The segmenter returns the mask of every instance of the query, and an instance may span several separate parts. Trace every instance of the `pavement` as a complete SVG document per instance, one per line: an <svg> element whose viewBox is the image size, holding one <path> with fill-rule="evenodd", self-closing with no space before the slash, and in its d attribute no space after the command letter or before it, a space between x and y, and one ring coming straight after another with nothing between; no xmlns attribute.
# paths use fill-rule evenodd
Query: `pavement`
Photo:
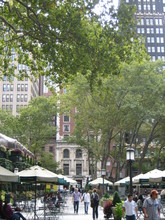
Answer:
<svg viewBox="0 0 165 220"><path fill-rule="evenodd" d="M92 217L92 208L91 208L89 204L89 207L88 214L85 214L84 209L84 202L80 202L79 205L79 210L78 214L74 214L74 210L73 205L72 198L70 195L67 199L66 203L66 207L65 207L63 215L61 219L64 220L90 220L94 219ZM103 208L99 206L99 208L98 212L99 216L98 220L105 220L104 217L103 212Z"/></svg>

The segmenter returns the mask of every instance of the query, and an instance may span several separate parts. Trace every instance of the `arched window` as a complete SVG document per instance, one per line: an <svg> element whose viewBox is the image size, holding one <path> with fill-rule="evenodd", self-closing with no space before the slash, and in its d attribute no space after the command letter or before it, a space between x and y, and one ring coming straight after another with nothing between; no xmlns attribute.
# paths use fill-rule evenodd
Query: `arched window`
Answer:
<svg viewBox="0 0 165 220"><path fill-rule="evenodd" d="M68 149L65 149L63 152L63 158L69 158L70 157L70 153Z"/></svg>
<svg viewBox="0 0 165 220"><path fill-rule="evenodd" d="M82 158L82 150L81 149L77 149L76 152L76 158Z"/></svg>

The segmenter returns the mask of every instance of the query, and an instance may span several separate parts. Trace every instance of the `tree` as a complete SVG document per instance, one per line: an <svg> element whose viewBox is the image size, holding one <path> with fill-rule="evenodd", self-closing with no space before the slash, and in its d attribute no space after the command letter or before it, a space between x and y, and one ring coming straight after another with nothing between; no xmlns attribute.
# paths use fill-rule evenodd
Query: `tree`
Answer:
<svg viewBox="0 0 165 220"><path fill-rule="evenodd" d="M2 58L0 65L0 73L8 76L15 75L15 67L13 62L11 66L13 47L15 50L15 59L20 64L26 65L25 70L19 71L19 77L21 78L30 74L36 77L40 74L48 76L52 80L60 85L63 81L73 80L74 76L79 72L86 76L92 85L94 80L99 81L99 75L106 76L110 74L118 74L120 62L130 62L134 59L142 60L144 56L144 45L137 38L135 34L135 22L133 18L135 11L135 7L121 4L117 14L111 7L105 15L111 19L103 21L103 16L99 17L92 11L99 0L87 1L76 0L54 1L49 1L45 0L39 1L28 1L14 0L8 1L0 0L1 6L0 10L1 12L0 21L2 22L0 48Z"/></svg>
<svg viewBox="0 0 165 220"><path fill-rule="evenodd" d="M56 173L58 169L59 163L57 163L54 159L53 154L52 154L48 152L44 152L42 151L40 156L40 160L39 161L41 165L42 166L47 169L51 171Z"/></svg>
<svg viewBox="0 0 165 220"><path fill-rule="evenodd" d="M55 118L57 111L57 107L56 98L54 97L48 97L50 98L43 97L39 97L34 99L33 99L26 108L21 109L20 113L20 117L18 118L19 124L18 132L17 133L17 137L20 142L26 146L35 154L40 154L43 148L52 138L55 134L56 130L55 125L52 123Z"/></svg>
<svg viewBox="0 0 165 220"><path fill-rule="evenodd" d="M14 139L17 129L18 125L17 120L12 114L10 111L5 111L1 109L0 110L0 133L4 134L10 137L13 137Z"/></svg>
<svg viewBox="0 0 165 220"><path fill-rule="evenodd" d="M133 62L130 64L123 63L120 67L120 75L111 75L107 78L102 78L102 84L98 85L97 84L91 89L87 79L79 73L74 81L66 88L68 92L64 96L61 102L62 102L63 106L67 105L67 110L76 107L76 114L73 115L76 123L74 137L77 143L89 150L91 150L96 162L101 160L103 168L106 166L107 157L113 157L117 166L117 176L125 164L125 148L129 146L135 148L145 139L145 144L143 147L141 157L139 161L139 174L142 170L142 166L148 147L152 141L160 135L159 128L160 123L164 120L164 74L163 67L164 63L160 62L142 61L144 62ZM128 143L126 143L125 134L129 134ZM110 146L116 144L112 152Z"/></svg>

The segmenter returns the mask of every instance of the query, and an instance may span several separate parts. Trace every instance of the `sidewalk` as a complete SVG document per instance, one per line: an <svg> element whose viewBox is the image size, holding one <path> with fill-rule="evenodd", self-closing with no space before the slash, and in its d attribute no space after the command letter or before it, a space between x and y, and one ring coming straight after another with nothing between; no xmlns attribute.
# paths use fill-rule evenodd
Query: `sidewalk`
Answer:
<svg viewBox="0 0 165 220"><path fill-rule="evenodd" d="M78 214L74 214L74 210L72 201L72 197L70 195L67 199L66 208L65 206L64 212L62 218L62 220L78 220L76 219L81 220L90 220L94 219L92 217L92 209L89 204L89 206L88 215L84 213L84 202L80 202L79 205L79 210ZM103 210L99 205L99 212L98 210L99 216L98 220L104 220Z"/></svg>

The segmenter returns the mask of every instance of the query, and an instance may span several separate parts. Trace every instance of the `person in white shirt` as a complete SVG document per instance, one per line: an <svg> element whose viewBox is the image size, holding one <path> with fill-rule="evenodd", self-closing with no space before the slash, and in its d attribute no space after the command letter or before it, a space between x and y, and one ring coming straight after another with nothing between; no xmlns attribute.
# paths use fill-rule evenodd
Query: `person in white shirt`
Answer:
<svg viewBox="0 0 165 220"><path fill-rule="evenodd" d="M130 195L128 195L128 199L124 202L123 207L122 216L124 219L124 213L126 216L126 220L136 220L136 218L138 215L138 210L137 205L135 201L133 201L133 197L130 193Z"/></svg>
<svg viewBox="0 0 165 220"><path fill-rule="evenodd" d="M84 206L85 214L88 214L88 209L90 201L90 195L86 189L83 195L82 201L84 201Z"/></svg>

